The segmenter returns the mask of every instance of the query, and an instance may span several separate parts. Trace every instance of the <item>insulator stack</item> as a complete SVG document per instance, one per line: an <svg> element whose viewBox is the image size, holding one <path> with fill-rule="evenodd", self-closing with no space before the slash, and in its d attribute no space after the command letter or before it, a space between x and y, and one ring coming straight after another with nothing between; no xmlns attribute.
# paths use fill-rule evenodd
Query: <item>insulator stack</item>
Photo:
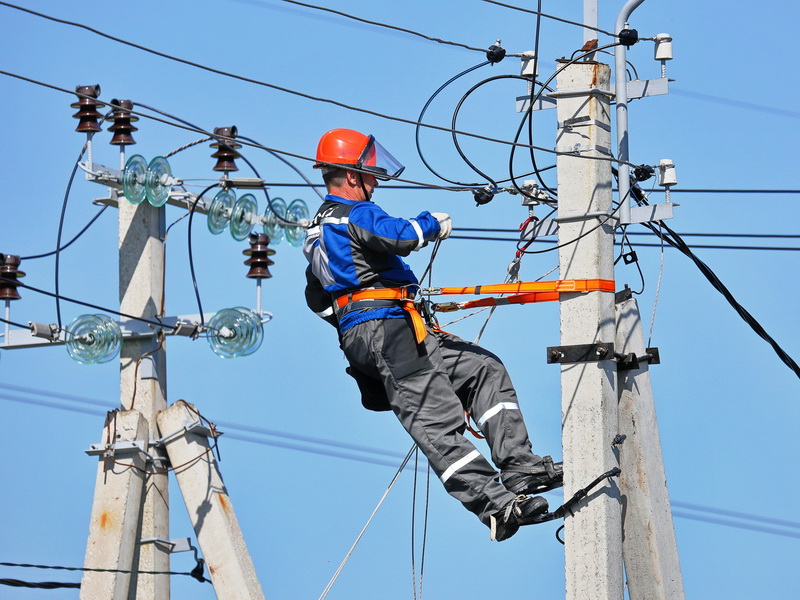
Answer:
<svg viewBox="0 0 800 600"><path fill-rule="evenodd" d="M21 298L15 282L20 278L25 276L25 273L19 270L21 260L19 256L11 255L1 255L3 259L0 265L0 295L0 300L17 300Z"/></svg>
<svg viewBox="0 0 800 600"><path fill-rule="evenodd" d="M93 133L101 131L102 129L98 121L103 115L96 109L104 104L96 99L100 96L100 85L94 85L92 86L77 86L75 90L80 99L69 106L78 110L78 112L72 116L80 120L75 131L89 133Z"/></svg>
<svg viewBox="0 0 800 600"><path fill-rule="evenodd" d="M215 171L222 171L226 172L233 171L237 171L238 167L235 165L234 160L242 156L235 150L243 146L231 140L237 136L237 130L236 126L215 128L214 135L219 136L215 142L209 145L213 148L219 148L212 156L217 162L213 169ZM219 138L231 138L224 140Z"/></svg>
<svg viewBox="0 0 800 600"><path fill-rule="evenodd" d="M116 145L132 145L136 143L131 134L138 129L130 123L140 120L130 112L133 108L133 102L130 100L120 100L114 99L111 103L115 106L114 111L109 118L114 123L107 129L114 134L109 144Z"/></svg>
<svg viewBox="0 0 800 600"><path fill-rule="evenodd" d="M251 268L245 277L249 278L260 279L271 278L272 274L269 271L269 267L275 263L269 257L275 254L275 250L269 247L270 238L267 234L259 233L254 233L249 235L250 248L243 250L243 254L250 257L243 263Z"/></svg>

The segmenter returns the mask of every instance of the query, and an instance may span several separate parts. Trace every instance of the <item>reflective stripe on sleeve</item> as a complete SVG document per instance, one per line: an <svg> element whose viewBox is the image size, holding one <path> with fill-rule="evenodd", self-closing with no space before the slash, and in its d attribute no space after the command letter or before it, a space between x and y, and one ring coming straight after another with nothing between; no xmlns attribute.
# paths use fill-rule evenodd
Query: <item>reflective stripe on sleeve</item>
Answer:
<svg viewBox="0 0 800 600"><path fill-rule="evenodd" d="M503 402L494 406L481 416L477 423L480 428L484 423L497 414L502 410L519 410L519 405L515 403L509 402Z"/></svg>
<svg viewBox="0 0 800 600"><path fill-rule="evenodd" d="M424 235L420 225L415 219L408 219L414 229L418 237L419 242L418 240L417 249L425 244Z"/></svg>
<svg viewBox="0 0 800 600"><path fill-rule="evenodd" d="M315 314L322 318L330 317L334 314L334 310L332 306L330 306L324 310L319 312L315 312Z"/></svg>
<svg viewBox="0 0 800 600"><path fill-rule="evenodd" d="M444 483L461 468L476 458L480 457L480 453L478 450L474 450L462 458L457 461L452 465L441 475L440 480Z"/></svg>

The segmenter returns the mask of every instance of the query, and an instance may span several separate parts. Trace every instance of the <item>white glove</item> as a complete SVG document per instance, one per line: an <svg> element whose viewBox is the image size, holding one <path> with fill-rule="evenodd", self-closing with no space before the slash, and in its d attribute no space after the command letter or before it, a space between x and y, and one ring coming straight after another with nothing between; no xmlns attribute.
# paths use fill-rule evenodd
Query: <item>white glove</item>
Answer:
<svg viewBox="0 0 800 600"><path fill-rule="evenodd" d="M449 214L445 213L433 212L432 215L436 218L440 225L440 231L438 235L438 238L443 240L448 238L452 231L452 222Z"/></svg>

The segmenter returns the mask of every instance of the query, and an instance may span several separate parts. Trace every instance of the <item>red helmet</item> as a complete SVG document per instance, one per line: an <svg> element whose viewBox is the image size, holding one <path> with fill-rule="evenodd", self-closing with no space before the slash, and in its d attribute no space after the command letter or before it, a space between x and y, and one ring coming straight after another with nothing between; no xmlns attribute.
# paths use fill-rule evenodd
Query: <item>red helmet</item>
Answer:
<svg viewBox="0 0 800 600"><path fill-rule="evenodd" d="M325 133L321 138L318 144L314 168L332 167L351 167L372 173L377 179L386 180L398 177L405 167L378 143L372 135L368 136L351 129L334 129Z"/></svg>

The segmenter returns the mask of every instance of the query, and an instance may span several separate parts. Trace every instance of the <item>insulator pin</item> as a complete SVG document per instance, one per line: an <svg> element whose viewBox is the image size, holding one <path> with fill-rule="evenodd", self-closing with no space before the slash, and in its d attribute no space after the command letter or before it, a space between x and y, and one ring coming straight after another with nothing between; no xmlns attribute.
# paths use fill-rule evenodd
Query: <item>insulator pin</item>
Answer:
<svg viewBox="0 0 800 600"><path fill-rule="evenodd" d="M96 109L104 104L97 100L100 95L100 85L94 85L92 86L77 86L75 92L79 96L79 100L69 105L73 108L78 109L78 112L72 116L80 120L75 131L89 133L93 133L101 131L102 129L98 122L103 115Z"/></svg>

